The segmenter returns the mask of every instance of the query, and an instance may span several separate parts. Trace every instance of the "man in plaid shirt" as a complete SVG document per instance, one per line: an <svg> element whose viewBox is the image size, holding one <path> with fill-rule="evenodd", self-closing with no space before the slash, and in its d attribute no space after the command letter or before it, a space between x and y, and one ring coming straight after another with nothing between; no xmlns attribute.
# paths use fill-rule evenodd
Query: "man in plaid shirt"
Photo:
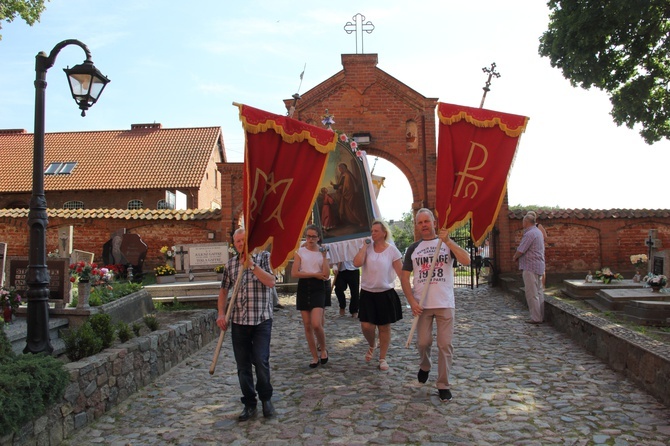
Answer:
<svg viewBox="0 0 670 446"><path fill-rule="evenodd" d="M250 255L248 267L244 268L245 260L242 253L230 259L223 274L218 300L218 313L217 324L223 331L227 330L229 324L225 317L225 312L229 290L233 289L239 274L243 274L231 312L230 322L232 343L240 385L243 395L241 400L245 407L237 420L245 421L254 416L257 410L256 390L262 405L263 415L270 418L275 414L271 400L273 388L270 382L270 373L269 360L273 310L273 300L272 289L275 285L275 277L271 270L268 251L263 252ZM239 254L244 251L245 234L244 228L238 228L233 235L233 243ZM252 366L255 368L257 383L255 387Z"/></svg>
<svg viewBox="0 0 670 446"><path fill-rule="evenodd" d="M537 227L535 213L528 212L523 219L523 235L520 243L513 257L514 261L519 261L519 268L522 272L526 298L530 313L531 319L525 322L533 324L542 324L544 316L544 292L542 284L542 277L545 272L544 245L544 237L540 229Z"/></svg>

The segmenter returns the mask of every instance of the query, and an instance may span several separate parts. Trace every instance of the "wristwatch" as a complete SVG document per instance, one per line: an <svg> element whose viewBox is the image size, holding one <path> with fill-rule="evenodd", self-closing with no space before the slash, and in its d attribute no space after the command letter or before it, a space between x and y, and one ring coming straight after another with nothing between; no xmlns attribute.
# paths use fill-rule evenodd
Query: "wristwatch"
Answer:
<svg viewBox="0 0 670 446"><path fill-rule="evenodd" d="M255 262L254 264L253 262L249 269L253 272L255 270L256 266Z"/></svg>

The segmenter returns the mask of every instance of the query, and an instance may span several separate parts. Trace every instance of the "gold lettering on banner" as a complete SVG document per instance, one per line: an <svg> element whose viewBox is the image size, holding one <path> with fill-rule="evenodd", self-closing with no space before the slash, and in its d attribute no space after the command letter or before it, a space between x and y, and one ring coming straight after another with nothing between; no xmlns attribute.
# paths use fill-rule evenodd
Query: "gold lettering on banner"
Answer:
<svg viewBox="0 0 670 446"><path fill-rule="evenodd" d="M283 222L281 216L284 201L294 178L289 178L274 182L274 173L267 174L260 169L256 168L253 190L251 196L250 209L250 213L253 214L260 208L262 209L269 194L280 194L280 186L284 186L279 202L274 210L270 214L264 222L268 222L274 217L282 229L284 229ZM256 198L261 178L264 180L263 193L260 204Z"/></svg>
<svg viewBox="0 0 670 446"><path fill-rule="evenodd" d="M457 173L456 175L460 177L453 197L457 197L461 196L461 192L463 192L462 198L474 198L478 192L478 182L484 181L484 177L475 175L470 172L475 172L482 168L486 163L488 158L488 151L484 145L472 141L470 149L464 170ZM483 154L483 160L478 166L471 166L472 159L477 148L479 148ZM473 180L466 183L466 179Z"/></svg>

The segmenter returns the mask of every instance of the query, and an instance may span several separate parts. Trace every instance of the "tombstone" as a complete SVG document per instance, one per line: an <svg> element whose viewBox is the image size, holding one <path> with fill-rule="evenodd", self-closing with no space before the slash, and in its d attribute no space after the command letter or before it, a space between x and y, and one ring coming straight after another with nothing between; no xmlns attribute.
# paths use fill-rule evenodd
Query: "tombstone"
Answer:
<svg viewBox="0 0 670 446"><path fill-rule="evenodd" d="M665 275L670 278L670 250L665 250L660 250L654 253L653 261L651 267L651 272L656 275Z"/></svg>
<svg viewBox="0 0 670 446"><path fill-rule="evenodd" d="M147 245L143 242L138 234L123 234L120 245L120 250L121 254L126 261L133 269L133 274L136 276L142 274L142 268L147 252Z"/></svg>
<svg viewBox="0 0 670 446"><path fill-rule="evenodd" d="M69 259L72 253L73 249L73 226L66 226L58 229L58 236L59 244L58 249L59 253L59 257Z"/></svg>
<svg viewBox="0 0 670 446"><path fill-rule="evenodd" d="M126 265L131 262L122 254L121 246L123 238L126 234L126 229L122 228L111 234L110 240L103 245L103 251L102 258L105 265Z"/></svg>
<svg viewBox="0 0 670 446"><path fill-rule="evenodd" d="M209 243L203 244L178 245L176 253L176 264L180 271L211 271L218 265L226 264L228 260L228 243Z"/></svg>
<svg viewBox="0 0 670 446"><path fill-rule="evenodd" d="M49 300L63 301L61 303L56 303L56 307L60 308L69 302L69 265L67 259L47 259L47 267L50 277L50 281L48 287L50 293ZM15 287L23 297L28 290L27 277L29 260L10 260L9 265L9 286Z"/></svg>
<svg viewBox="0 0 670 446"><path fill-rule="evenodd" d="M76 263L82 261L88 263L93 263L94 259L94 253L75 249L71 252L70 261L72 263Z"/></svg>
<svg viewBox="0 0 670 446"><path fill-rule="evenodd" d="M0 287L4 286L5 278L6 258L7 244L5 243L1 243L0 241Z"/></svg>

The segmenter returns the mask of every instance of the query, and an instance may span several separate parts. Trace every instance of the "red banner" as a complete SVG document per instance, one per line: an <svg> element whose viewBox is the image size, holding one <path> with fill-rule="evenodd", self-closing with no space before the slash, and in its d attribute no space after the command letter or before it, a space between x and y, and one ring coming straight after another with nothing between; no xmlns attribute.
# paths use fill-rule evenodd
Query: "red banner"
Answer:
<svg viewBox="0 0 670 446"><path fill-rule="evenodd" d="M520 135L524 132L529 118L522 116L450 104L438 103L439 129L436 188L436 210L439 226L452 230L462 225L471 219L471 236L477 247L481 244L494 225L506 190L507 179L514 157Z"/></svg>
<svg viewBox="0 0 670 446"><path fill-rule="evenodd" d="M244 105L238 105L246 139L243 188L244 200L244 216L246 232L246 248L248 252L258 248L264 249L268 244L272 244L270 260L273 270L284 266L300 242L303 229L310 215L325 168L328 152L334 150L337 142L337 134L329 130L320 128L283 116L270 113Z"/></svg>

